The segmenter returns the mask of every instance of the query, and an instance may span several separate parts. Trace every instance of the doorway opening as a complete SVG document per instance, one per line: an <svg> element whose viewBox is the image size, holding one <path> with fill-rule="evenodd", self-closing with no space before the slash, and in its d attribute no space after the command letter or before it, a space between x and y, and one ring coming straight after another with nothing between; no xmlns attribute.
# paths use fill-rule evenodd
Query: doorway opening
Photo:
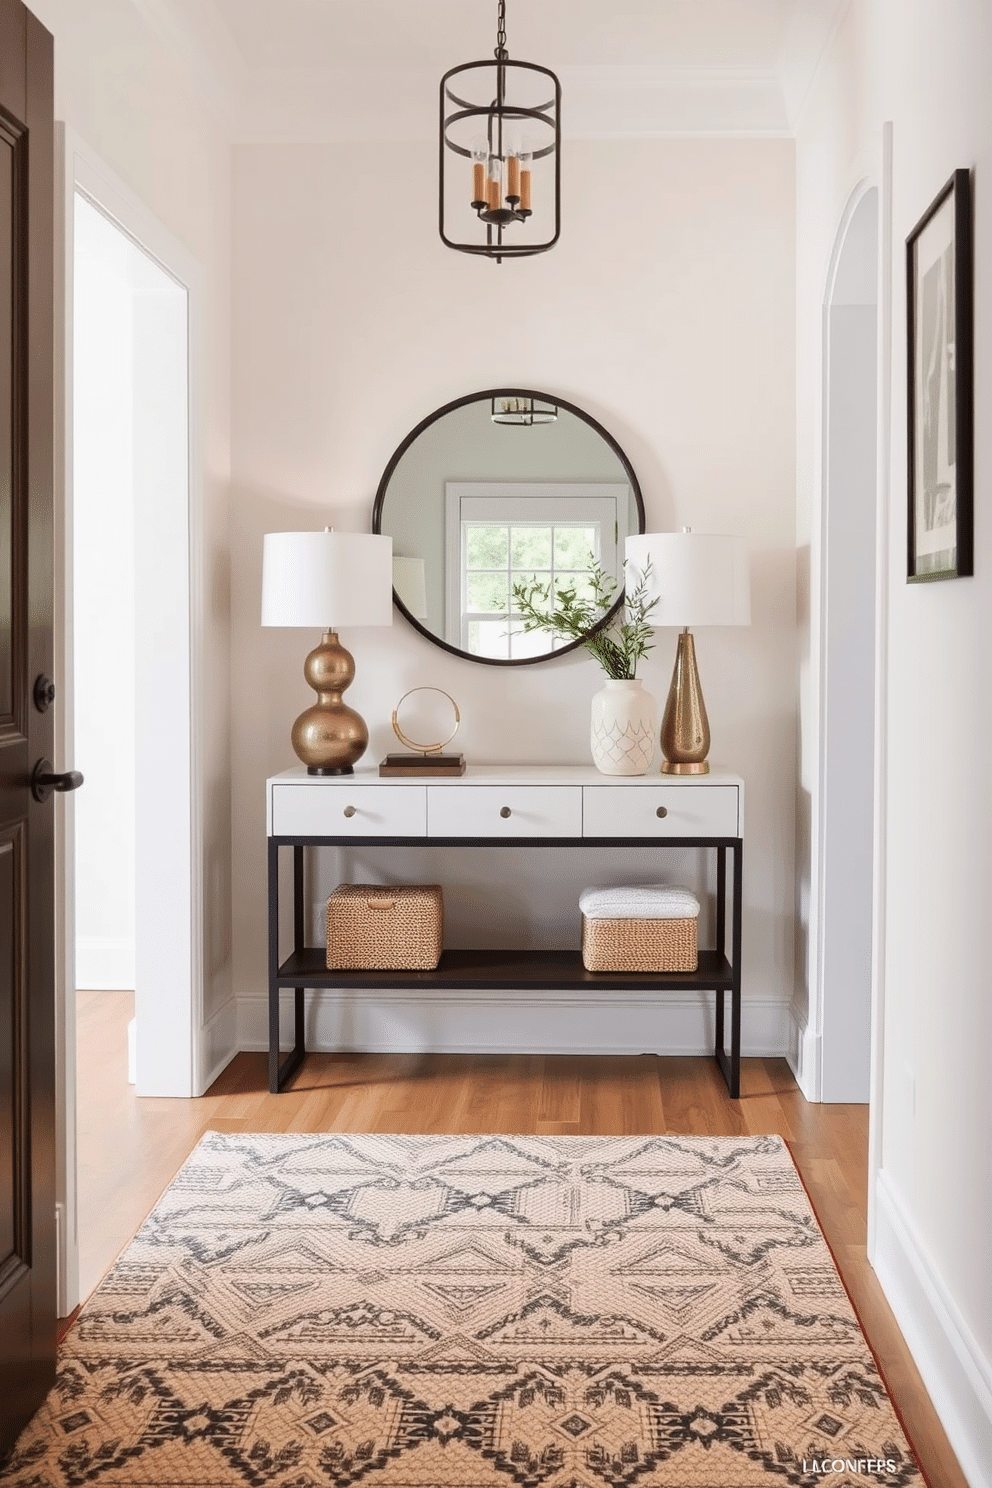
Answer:
<svg viewBox="0 0 992 1488"><path fill-rule="evenodd" d="M149 737L159 728L160 668L170 666L168 633L185 628L186 586L175 577L188 573L188 544L161 549L162 510L188 513L188 311L186 290L78 189L73 203L72 616L75 756L84 759L86 788L75 807L75 951L77 988L112 999L114 1009L105 1026L120 1029L122 1006L128 1004L127 1048L116 1051L140 1095L175 1081L159 1031L149 1040L147 1028L161 1025L156 1005L161 928L147 901L161 895L163 870L150 839L147 793L136 786L149 754ZM80 1282L84 1295L99 1278L88 1264L87 1216L102 1213L101 1196L80 1188ZM169 588L179 587L180 603L147 605L150 566L169 565ZM79 1131L82 1184L100 1171L86 1151L87 1131ZM79 1071L79 1080L104 1078L101 1068ZM139 912L137 860L142 862Z"/></svg>
<svg viewBox="0 0 992 1488"><path fill-rule="evenodd" d="M878 189L872 186L854 199L841 228L824 311L824 473L821 541L822 565L821 687L822 697L820 832L820 920L818 993L821 1042L820 1099L825 1102L868 1102L870 1079L874 781L877 468Z"/></svg>
<svg viewBox="0 0 992 1488"><path fill-rule="evenodd" d="M161 910L176 852L185 860L183 878L189 880L189 546L188 291L79 189L74 198L72 604L75 755L85 760L86 794L76 804L76 985L97 990L128 989L135 991L135 1046L132 1066L139 1094L189 1094L190 1056L188 1027L163 1014L160 993L175 1006L192 975L189 955L178 966L163 945ZM182 829L164 830L163 801L169 814L181 813ZM172 914L167 921L170 938L183 929ZM189 920L188 898L180 919Z"/></svg>
<svg viewBox="0 0 992 1488"><path fill-rule="evenodd" d="M59 1309L65 1317L97 1278L81 1267L81 1214L103 1214L83 1188L101 1171L99 1153L89 1159L77 1118L76 987L117 1002L109 1054L126 1078L129 1060L120 1000L133 998L134 1030L129 1101L137 1114L136 1096L193 1096L201 1088L202 981L201 840L196 692L198 645L192 603L198 588L197 376L202 272L181 245L66 130L62 130L65 315L63 425L56 447L64 461L60 557L64 578L56 631L62 687L59 748L64 758L84 757L85 795L62 814L57 880L65 886L57 948L60 989L57 1031ZM133 1115L131 1139L140 1143L141 1115ZM120 1206L117 1194L104 1197L108 1214Z"/></svg>

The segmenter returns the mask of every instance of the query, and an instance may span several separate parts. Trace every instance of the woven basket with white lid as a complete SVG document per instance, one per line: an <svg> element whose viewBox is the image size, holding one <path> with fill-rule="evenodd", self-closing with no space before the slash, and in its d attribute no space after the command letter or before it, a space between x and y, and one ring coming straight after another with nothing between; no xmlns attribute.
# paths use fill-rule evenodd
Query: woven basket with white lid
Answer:
<svg viewBox="0 0 992 1488"><path fill-rule="evenodd" d="M700 905L694 893L680 886L659 884L586 888L580 896L579 905L582 915L582 954L584 967L590 971L625 971L642 972L695 971L698 964L697 927Z"/></svg>

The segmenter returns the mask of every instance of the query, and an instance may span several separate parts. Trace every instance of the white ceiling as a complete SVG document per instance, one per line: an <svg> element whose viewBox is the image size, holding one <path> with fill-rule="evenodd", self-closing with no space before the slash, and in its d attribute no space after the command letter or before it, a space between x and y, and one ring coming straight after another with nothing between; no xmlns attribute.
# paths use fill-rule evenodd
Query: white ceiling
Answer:
<svg viewBox="0 0 992 1488"><path fill-rule="evenodd" d="M495 44L496 0L132 0L180 60L234 139L305 141L361 139L430 139L436 130L437 88L441 73L457 64L491 56ZM847 0L507 0L507 41L510 57L542 63L560 74L563 90L563 133L567 136L791 134L818 62Z"/></svg>

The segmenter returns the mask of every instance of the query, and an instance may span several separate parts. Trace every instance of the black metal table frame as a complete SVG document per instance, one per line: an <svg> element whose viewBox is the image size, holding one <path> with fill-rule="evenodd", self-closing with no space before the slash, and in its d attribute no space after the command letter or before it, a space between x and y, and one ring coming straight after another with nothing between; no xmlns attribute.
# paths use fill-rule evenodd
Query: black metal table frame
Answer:
<svg viewBox="0 0 992 1488"><path fill-rule="evenodd" d="M694 848L717 850L716 947L699 970L689 973L598 973L549 967L543 989L577 989L594 986L713 990L715 995L715 1055L732 1099L740 1098L742 860L744 843L740 837L603 838L523 838L269 835L268 840L268 1072L270 1093L279 1093L305 1058L305 989L378 987L413 988L437 982L438 972L328 971L323 947L306 946L306 908L304 894L304 849L326 847L507 847ZM279 853L284 846L293 848L294 952L284 963L279 958ZM295 991L294 1046L282 1060L280 1045L280 998L286 987ZM466 971L464 975L446 977L450 986L496 988L511 982ZM728 848L733 856L730 962L726 957ZM725 1049L725 1005L727 992L731 994L730 1050ZM527 985L540 989L542 977L529 976Z"/></svg>

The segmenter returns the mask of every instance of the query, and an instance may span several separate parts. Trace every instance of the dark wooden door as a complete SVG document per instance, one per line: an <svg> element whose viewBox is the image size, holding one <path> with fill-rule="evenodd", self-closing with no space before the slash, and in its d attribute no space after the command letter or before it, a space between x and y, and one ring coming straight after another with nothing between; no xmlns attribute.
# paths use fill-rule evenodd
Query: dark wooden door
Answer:
<svg viewBox="0 0 992 1488"><path fill-rule="evenodd" d="M0 1449L6 1449L43 1398L54 1376L56 1297L55 1264L54 911L53 800L36 801L30 785L35 764L53 755L52 710L39 688L39 707L35 701L36 680L52 677L53 545L53 46L51 36L18 0L0 0Z"/></svg>

